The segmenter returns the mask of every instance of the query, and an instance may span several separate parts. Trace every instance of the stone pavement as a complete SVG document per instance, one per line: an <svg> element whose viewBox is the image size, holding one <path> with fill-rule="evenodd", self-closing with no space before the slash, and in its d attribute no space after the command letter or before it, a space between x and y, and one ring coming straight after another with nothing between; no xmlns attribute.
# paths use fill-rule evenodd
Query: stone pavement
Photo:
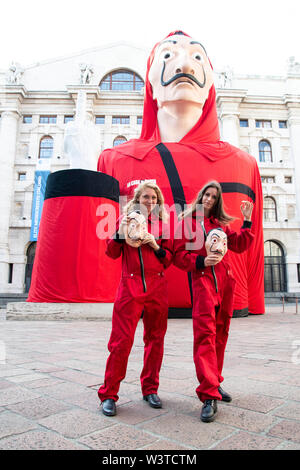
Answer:
<svg viewBox="0 0 300 470"><path fill-rule="evenodd" d="M207 449L211 450L228 449L300 449L300 312L296 316L294 304L286 306L283 313L281 305L269 305L265 315L233 319L224 370L224 389L235 397L231 404L220 403L217 419L212 423L203 423L199 420L201 404L195 396L196 381L192 355L192 324L190 319L170 319L166 339L159 394L163 402L163 408L159 410L152 409L141 398L139 379L143 358L142 322L138 327L132 352L129 360L127 376L121 386L117 416L111 418L102 415L96 391L103 379L110 328L110 321L7 321L3 312L0 322L0 449L14 449L123 450L165 451Z"/></svg>

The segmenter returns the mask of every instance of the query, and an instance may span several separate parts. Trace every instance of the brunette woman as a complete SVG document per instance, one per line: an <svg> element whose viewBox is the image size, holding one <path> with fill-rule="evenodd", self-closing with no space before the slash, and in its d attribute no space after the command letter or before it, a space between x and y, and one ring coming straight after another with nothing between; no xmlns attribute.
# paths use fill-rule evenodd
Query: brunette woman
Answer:
<svg viewBox="0 0 300 470"><path fill-rule="evenodd" d="M200 191L188 210L182 213L178 232L174 241L174 264L183 270L192 272L193 312L192 310L194 341L194 361L199 385L196 390L197 395L203 403L201 414L201 420L205 422L214 421L217 411L217 400L231 401L231 396L219 386L223 380L222 373L224 356L233 309L233 298L235 282L230 269L229 257L226 253L227 249L240 253L247 249L252 242L254 236L251 232L251 217L253 205L250 201L242 201L241 210L244 220L239 234L231 230L228 225L234 219L225 213L223 206L222 190L219 182L213 181L206 184Z"/></svg>
<svg viewBox="0 0 300 470"><path fill-rule="evenodd" d="M107 360L104 383L97 392L102 404L102 410L105 415L112 416L116 414L116 404L120 383L125 377L129 355L133 344L137 324L143 311L144 335L144 365L140 378L143 397L153 408L160 408L162 404L157 394L159 383L159 374L163 357L164 339L167 327L168 307L167 283L164 272L171 262L172 258L173 244L168 235L167 215L164 205L164 200L161 190L157 185L150 182L145 182L138 186L131 201L127 205L124 210L124 215L117 227L116 233L107 243L107 255L115 259L122 255L122 275L114 305L112 321L112 329L108 347L110 354ZM136 238L126 241L123 235L129 236L133 228L128 226L132 210L136 213L138 209L146 214L146 233L141 237L140 244Z"/></svg>

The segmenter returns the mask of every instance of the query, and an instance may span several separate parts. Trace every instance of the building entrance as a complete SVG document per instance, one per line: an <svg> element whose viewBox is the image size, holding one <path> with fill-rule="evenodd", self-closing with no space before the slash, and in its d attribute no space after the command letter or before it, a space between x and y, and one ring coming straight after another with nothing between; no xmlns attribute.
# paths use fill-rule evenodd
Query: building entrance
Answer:
<svg viewBox="0 0 300 470"><path fill-rule="evenodd" d="M283 249L280 244L275 241L270 240L265 242L264 247L264 259L265 263L264 270L264 286L265 292L287 292L286 272L286 268L285 257Z"/></svg>

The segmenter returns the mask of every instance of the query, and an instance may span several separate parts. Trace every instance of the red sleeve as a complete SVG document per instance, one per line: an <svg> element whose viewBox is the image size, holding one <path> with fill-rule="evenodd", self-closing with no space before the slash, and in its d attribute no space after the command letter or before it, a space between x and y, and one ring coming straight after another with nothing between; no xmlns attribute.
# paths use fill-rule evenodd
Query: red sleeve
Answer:
<svg viewBox="0 0 300 470"><path fill-rule="evenodd" d="M102 172L114 177L114 160L113 155L114 153L112 149L105 149L100 155L98 160L97 169L100 172Z"/></svg>
<svg viewBox="0 0 300 470"><path fill-rule="evenodd" d="M123 244L126 243L124 238L119 238L118 231L120 223L121 219L122 220L123 216L121 216L118 220L116 226L116 231L114 235L110 238L106 240L106 255L113 259L118 259L116 258L120 257L123 252Z"/></svg>
<svg viewBox="0 0 300 470"><path fill-rule="evenodd" d="M252 243L254 238L254 234L250 231L252 223L245 221L241 229L240 233L232 231L226 226L225 230L228 240L228 249L237 253L242 253L250 247Z"/></svg>
<svg viewBox="0 0 300 470"><path fill-rule="evenodd" d="M165 269L169 267L173 260L173 240L171 239L165 239L163 240L162 240L160 245L160 249L155 252L155 254L159 260L163 265Z"/></svg>
<svg viewBox="0 0 300 470"><path fill-rule="evenodd" d="M201 267L201 256L191 251L186 246L191 243L191 240L188 240L184 234L184 225L185 221L181 221L179 224L175 234L174 241L174 250L173 261L174 265L183 270L188 272L195 271Z"/></svg>
<svg viewBox="0 0 300 470"><path fill-rule="evenodd" d="M253 210L252 217L253 224L251 230L255 235L254 241L247 252L248 293L249 305L249 312L254 313L264 313L265 309L264 300L264 249L263 226L263 195L259 170L256 161L253 173L253 181L252 185L255 192L256 198Z"/></svg>

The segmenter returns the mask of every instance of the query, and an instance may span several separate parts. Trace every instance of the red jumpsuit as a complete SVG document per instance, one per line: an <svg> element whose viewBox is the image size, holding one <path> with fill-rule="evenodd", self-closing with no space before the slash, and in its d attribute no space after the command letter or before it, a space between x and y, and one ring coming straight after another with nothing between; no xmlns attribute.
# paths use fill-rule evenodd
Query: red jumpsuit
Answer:
<svg viewBox="0 0 300 470"><path fill-rule="evenodd" d="M184 234L200 232L202 228L199 221L193 216L183 220L178 229L183 233L180 239L175 237L174 244L174 264L185 271L191 271L192 275L193 307L192 313L193 323L194 347L193 351L197 377L200 384L195 391L201 401L208 399L221 399L218 387L223 380L222 371L225 351L233 309L233 299L235 284L228 261L228 252L221 261L213 267L204 267L204 259L207 253L204 245L198 250L190 251L186 249L186 243L191 241ZM206 234L213 228L221 227L227 235L228 243L228 249L237 253L245 251L252 243L254 236L250 231L251 223L245 221L239 234L231 230L226 226L221 226L217 219L213 217L208 218L204 217L204 223ZM192 231L182 230L182 225L188 223Z"/></svg>
<svg viewBox="0 0 300 470"><path fill-rule="evenodd" d="M164 239L165 224L152 216L148 221L148 231L153 234L160 249L156 252L146 244L138 248L131 247L117 236L108 240L106 254L116 260L122 253L122 277L118 288L114 305L112 320L112 330L108 345L109 355L106 366L104 384L98 389L98 395L101 401L110 398L117 402L120 383L125 377L129 355L133 344L137 324L143 312L144 334L144 366L140 376L142 392L144 396L149 394L156 393L159 385L159 374L163 357L164 339L167 327L168 309L168 302L167 283L164 272L171 262L173 250L173 242L169 239Z"/></svg>

